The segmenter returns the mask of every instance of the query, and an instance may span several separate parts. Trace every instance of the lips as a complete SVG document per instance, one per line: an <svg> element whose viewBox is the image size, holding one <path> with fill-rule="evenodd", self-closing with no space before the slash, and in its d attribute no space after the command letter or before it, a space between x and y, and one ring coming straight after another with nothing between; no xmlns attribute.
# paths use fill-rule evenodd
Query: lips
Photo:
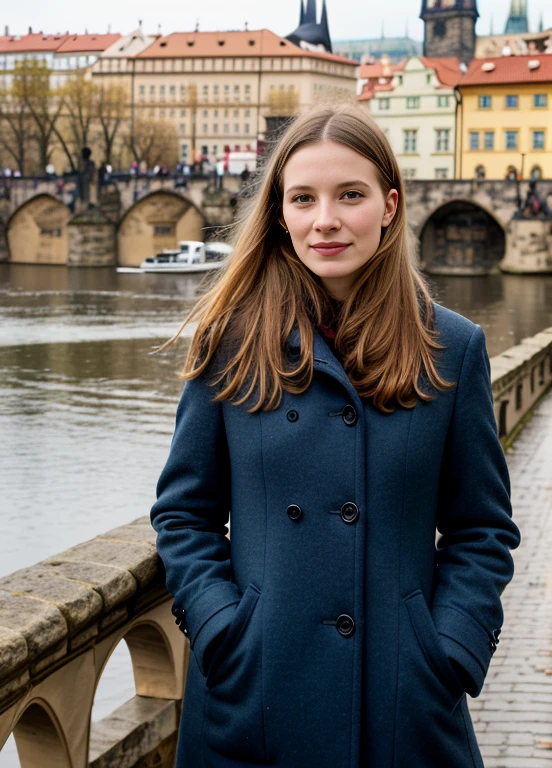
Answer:
<svg viewBox="0 0 552 768"><path fill-rule="evenodd" d="M338 254L344 251L348 248L350 244L342 243L331 242L329 243L318 243L310 246L315 250L321 255L330 256Z"/></svg>

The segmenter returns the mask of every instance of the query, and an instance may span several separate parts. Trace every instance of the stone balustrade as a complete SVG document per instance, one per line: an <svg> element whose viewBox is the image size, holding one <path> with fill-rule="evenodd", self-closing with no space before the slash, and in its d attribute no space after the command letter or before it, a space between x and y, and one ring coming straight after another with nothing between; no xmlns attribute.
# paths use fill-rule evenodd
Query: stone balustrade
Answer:
<svg viewBox="0 0 552 768"><path fill-rule="evenodd" d="M504 446L508 448L536 403L552 386L552 326L532 337L524 339L521 344L512 347L491 359L491 377L494 403L499 435Z"/></svg>
<svg viewBox="0 0 552 768"><path fill-rule="evenodd" d="M188 657L188 644L169 611L171 603L164 586L164 573L155 549L155 534L146 516L0 580L0 749L13 731L22 768L98 768L155 765L163 768L173 766L178 722ZM91 724L91 712L97 685L110 655L122 638L129 647L137 695L101 722Z"/></svg>
<svg viewBox="0 0 552 768"><path fill-rule="evenodd" d="M12 732L15 736L22 768L145 768L151 766L170 768L174 763L177 729L189 655L189 644L175 624L170 611L171 601L164 587L164 571L155 551L155 535L147 517L143 517L37 564L0 579L0 749ZM507 447L539 399L552 384L552 327L491 359L491 377L500 436ZM91 724L91 711L98 682L113 650L123 638L129 647L137 695L102 721Z"/></svg>

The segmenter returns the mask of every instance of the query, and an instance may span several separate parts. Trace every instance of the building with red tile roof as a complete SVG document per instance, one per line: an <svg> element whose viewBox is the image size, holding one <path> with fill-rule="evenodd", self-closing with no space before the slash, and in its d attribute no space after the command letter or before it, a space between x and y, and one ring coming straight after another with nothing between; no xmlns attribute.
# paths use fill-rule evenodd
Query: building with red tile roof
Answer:
<svg viewBox="0 0 552 768"><path fill-rule="evenodd" d="M359 103L368 110L387 136L396 155L404 177L422 179L442 179L454 177L455 168L456 100L453 90L462 77L460 62L454 57L439 58L415 56L395 67L385 61L380 70L373 65L362 67L361 72L374 76L367 81L358 97Z"/></svg>
<svg viewBox="0 0 552 768"><path fill-rule="evenodd" d="M552 54L540 54L526 56L509 56L474 59L458 85L460 100L458 119L459 141L457 147L457 170L461 178L485 177L495 179L552 177L552 134L550 119L550 109L552 105Z"/></svg>

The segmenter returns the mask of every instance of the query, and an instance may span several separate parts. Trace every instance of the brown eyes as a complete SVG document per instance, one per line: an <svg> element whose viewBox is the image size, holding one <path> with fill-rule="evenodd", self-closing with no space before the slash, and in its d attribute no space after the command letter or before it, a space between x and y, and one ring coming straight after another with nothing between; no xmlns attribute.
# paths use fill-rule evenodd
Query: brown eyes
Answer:
<svg viewBox="0 0 552 768"><path fill-rule="evenodd" d="M355 200L363 197L362 193L355 190L349 190L343 194L343 198L350 200ZM301 194L294 197L291 202L294 203L294 202L303 203L309 202L309 200L305 200L301 198L310 198L313 196L306 194ZM345 197L348 195L353 195L356 197Z"/></svg>

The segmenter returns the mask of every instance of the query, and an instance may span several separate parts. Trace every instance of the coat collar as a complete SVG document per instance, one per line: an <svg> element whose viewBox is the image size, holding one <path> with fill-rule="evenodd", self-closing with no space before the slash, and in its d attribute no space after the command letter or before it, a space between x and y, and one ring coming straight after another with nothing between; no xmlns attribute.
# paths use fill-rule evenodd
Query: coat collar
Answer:
<svg viewBox="0 0 552 768"><path fill-rule="evenodd" d="M351 383L343 367L321 335L316 328L313 328L313 345L314 369L322 372L332 377L342 384L347 390L351 397L360 405L360 399L355 389ZM291 359L296 359L300 353L301 345L301 338L299 326L295 323L289 336L286 345Z"/></svg>

